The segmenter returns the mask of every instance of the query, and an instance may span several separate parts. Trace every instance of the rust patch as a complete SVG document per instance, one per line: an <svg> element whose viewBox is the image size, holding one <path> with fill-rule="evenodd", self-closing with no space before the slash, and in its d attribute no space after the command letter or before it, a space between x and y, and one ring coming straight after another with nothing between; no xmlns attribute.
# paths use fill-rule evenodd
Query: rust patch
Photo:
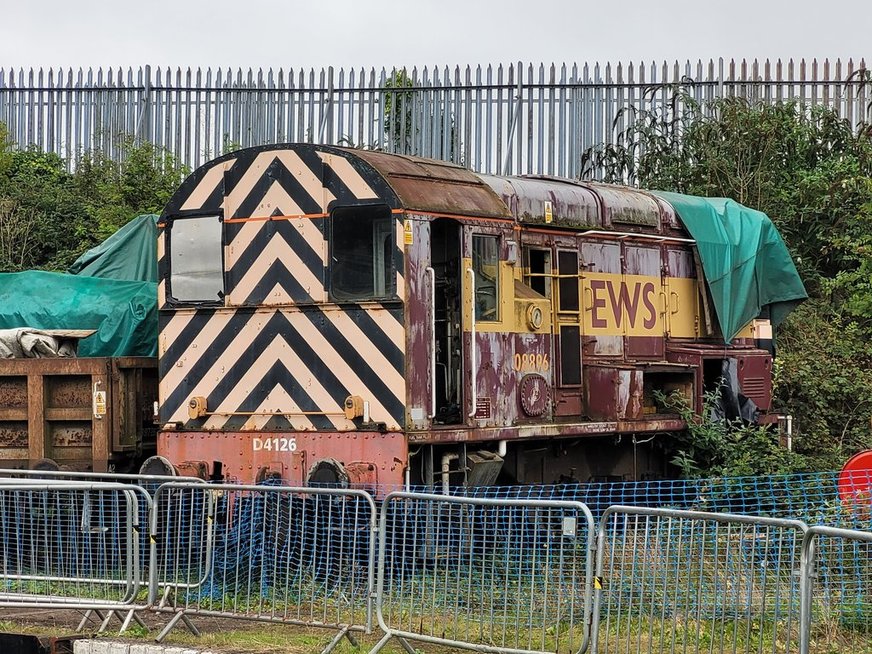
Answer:
<svg viewBox="0 0 872 654"><path fill-rule="evenodd" d="M17 422L8 422L0 424L0 447L5 448L28 448L28 428L26 422Z"/></svg>
<svg viewBox="0 0 872 654"><path fill-rule="evenodd" d="M48 378L46 393L47 406L55 408L67 408L90 407L92 394L91 378L83 376L60 376Z"/></svg>
<svg viewBox="0 0 872 654"><path fill-rule="evenodd" d="M6 378L0 378L0 407L5 408L26 408L27 404L27 377L8 377Z"/></svg>
<svg viewBox="0 0 872 654"><path fill-rule="evenodd" d="M378 485L378 468L374 463L368 462L351 462L345 466L350 482L354 487L361 487L363 486L374 487Z"/></svg>
<svg viewBox="0 0 872 654"><path fill-rule="evenodd" d="M54 423L49 426L51 437L51 441L54 447L65 447L88 446L92 443L92 428L90 423Z"/></svg>

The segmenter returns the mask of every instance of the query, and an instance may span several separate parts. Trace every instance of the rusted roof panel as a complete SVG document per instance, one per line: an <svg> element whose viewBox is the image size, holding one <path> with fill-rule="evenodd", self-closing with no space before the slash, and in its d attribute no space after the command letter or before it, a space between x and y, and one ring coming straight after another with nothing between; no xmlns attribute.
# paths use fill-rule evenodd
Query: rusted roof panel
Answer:
<svg viewBox="0 0 872 654"><path fill-rule="evenodd" d="M462 167L449 163L413 157L362 150L348 150L366 162L382 175L397 195L406 210L472 216L511 218L512 216L505 205L489 186L477 175Z"/></svg>
<svg viewBox="0 0 872 654"><path fill-rule="evenodd" d="M594 183L589 183L588 187L598 195L602 203L606 224L625 224L659 228L661 223L661 211L660 204L655 197L647 193L627 187Z"/></svg>
<svg viewBox="0 0 872 654"><path fill-rule="evenodd" d="M624 229L628 226L647 231L677 228L674 210L669 205L649 193L628 187L542 176L508 177L476 174L456 164L414 157L370 151L345 149L370 165L384 178L400 199L401 204L406 210L469 216L514 218L518 223L575 229ZM546 203L550 203L551 218L546 219Z"/></svg>
<svg viewBox="0 0 872 654"><path fill-rule="evenodd" d="M586 186L572 183L566 180L479 175L491 187L509 208L512 215L519 223L545 225L546 221L545 212L546 202L551 202L551 226L575 228L602 228L600 203L597 195Z"/></svg>
<svg viewBox="0 0 872 654"><path fill-rule="evenodd" d="M669 206L647 192L627 187L541 176L519 177L502 177L482 175L482 179L489 184L508 206L516 220L521 223L581 229L621 229L620 225L630 225L659 230L663 224L674 225L674 213ZM546 219L546 201L551 204L551 220Z"/></svg>

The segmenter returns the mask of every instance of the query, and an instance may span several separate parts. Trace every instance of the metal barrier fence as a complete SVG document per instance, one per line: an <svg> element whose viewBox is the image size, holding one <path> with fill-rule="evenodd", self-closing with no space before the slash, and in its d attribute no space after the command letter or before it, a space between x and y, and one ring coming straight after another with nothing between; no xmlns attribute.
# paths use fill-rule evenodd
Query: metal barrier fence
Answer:
<svg viewBox="0 0 872 654"><path fill-rule="evenodd" d="M815 526L807 531L803 544L802 561L803 605L803 624L800 652L804 654L821 651L852 650L851 636L857 636L868 644L872 629L872 532Z"/></svg>
<svg viewBox="0 0 872 654"><path fill-rule="evenodd" d="M720 61L552 65L514 64L506 66L391 69L256 70L169 69L25 70L0 70L0 121L8 126L11 138L21 146L33 145L71 159L83 150L95 150L117 159L124 158L127 134L167 148L188 167L195 167L233 147L294 141L356 146L455 161L479 172L495 174L549 174L575 178L581 171L582 155L589 147L614 142L632 108L643 110L669 105L675 84L684 84L696 103L726 96L766 102L792 100L831 107L855 126L870 119L872 93L865 60Z"/></svg>
<svg viewBox="0 0 872 654"><path fill-rule="evenodd" d="M55 480L67 482L80 482L117 483L137 486L153 494L161 484L176 481L182 481L205 485L207 481L194 477L183 477L163 475L151 475L131 473L126 473L56 470L44 470L0 468L0 478L43 481L48 480Z"/></svg>
<svg viewBox="0 0 872 654"><path fill-rule="evenodd" d="M152 603L153 580L141 578L139 523L140 505L144 505L149 513L151 500L141 488L122 484L87 484L61 481L29 482L0 479L0 607L69 608L90 611L109 610L110 616L117 611L127 612L122 631L135 618L134 611Z"/></svg>
<svg viewBox="0 0 872 654"><path fill-rule="evenodd" d="M136 523L141 526L137 530L139 550L141 554L150 551L151 542L149 538L148 529L151 519L151 499L162 484L174 481L183 481L204 486L206 482L200 478L86 471L10 469L0 468L0 484L15 483L73 483L122 484L136 487L139 491L147 493L149 501L138 502L139 510ZM139 559L141 579L145 579L149 573L150 557L141 555ZM101 631L111 622L112 615L105 616L98 610L94 610L101 623ZM79 626L80 632L92 615L89 611Z"/></svg>
<svg viewBox="0 0 872 654"><path fill-rule="evenodd" d="M160 642L180 619L191 629L190 616L230 617L335 629L338 633L324 652L332 650L344 636L354 643L353 631L370 632L375 562L376 509L373 499L363 491L238 485L204 486L180 482L161 485L156 495L150 533L157 544L154 562L157 585L162 586L161 600L154 608L176 614L158 636Z"/></svg>
<svg viewBox="0 0 872 654"><path fill-rule="evenodd" d="M626 505L797 519L810 525L821 524L829 526L857 529L872 529L872 511L867 510L865 502L845 501L840 496L838 486L840 472L808 473L760 476L634 481L598 481L543 485L476 487L451 487L451 495L488 499L521 499L554 500L581 502L589 507L597 520L607 508L613 505ZM0 477L106 482L140 485L153 493L160 484L175 481L207 484L203 480L192 477L147 476L132 474L4 469L0 468ZM854 475L854 485L861 490L872 487L872 472L858 470ZM381 498L391 492L410 489L393 487L379 487L369 490ZM424 487L411 489L417 493L428 493Z"/></svg>
<svg viewBox="0 0 872 654"><path fill-rule="evenodd" d="M364 491L263 486L209 485L193 481L168 481L153 493L128 483L14 479L0 477L0 606L103 611L101 632L116 614L124 631L143 609L172 614L157 638L161 641L180 620L196 633L191 617L210 616L295 624L336 631L325 652L356 632L371 633L373 608L384 635L371 651L375 654L393 637L411 652L408 640L497 653L577 653L591 646L594 652L793 652L812 654L854 650L869 642L872 624L872 532L807 525L797 520L634 506L614 506L601 510L594 549L594 516L585 504L571 500L468 497L399 492L385 496L376 519L376 502ZM872 512L872 501L862 493L840 501L846 523L866 524ZM149 514L147 531L139 517Z"/></svg>
<svg viewBox="0 0 872 654"><path fill-rule="evenodd" d="M799 521L720 514L615 506L605 512L599 524L596 579L601 590L597 591L592 641L594 652L673 652L677 651L786 652L795 650L799 640L800 618L800 562L805 525Z"/></svg>
<svg viewBox="0 0 872 654"><path fill-rule="evenodd" d="M587 646L592 587L593 519L587 507L577 502L478 499L394 492L386 497L381 508L379 535L377 618L385 637L370 651L375 654L392 638L397 638L407 651L413 651L407 640L500 653L541 652L583 652Z"/></svg>

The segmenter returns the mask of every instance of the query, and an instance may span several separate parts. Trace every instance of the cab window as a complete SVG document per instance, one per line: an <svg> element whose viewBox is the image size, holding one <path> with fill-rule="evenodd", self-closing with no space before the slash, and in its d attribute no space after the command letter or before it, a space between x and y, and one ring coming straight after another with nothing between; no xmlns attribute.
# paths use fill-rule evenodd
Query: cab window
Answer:
<svg viewBox="0 0 872 654"><path fill-rule="evenodd" d="M396 241L394 233L394 220L389 208L385 206L339 207L332 212L330 222L330 285L332 298L337 301L360 301L391 298L395 295L395 279L393 256Z"/></svg>
<svg viewBox="0 0 872 654"><path fill-rule="evenodd" d="M472 265L475 276L474 303L476 321L488 322L499 321L499 236L472 235Z"/></svg>
<svg viewBox="0 0 872 654"><path fill-rule="evenodd" d="M220 303L224 296L223 262L222 251L222 226L219 216L178 217L172 220L168 227L168 244L169 266L168 294L173 301L181 303Z"/></svg>

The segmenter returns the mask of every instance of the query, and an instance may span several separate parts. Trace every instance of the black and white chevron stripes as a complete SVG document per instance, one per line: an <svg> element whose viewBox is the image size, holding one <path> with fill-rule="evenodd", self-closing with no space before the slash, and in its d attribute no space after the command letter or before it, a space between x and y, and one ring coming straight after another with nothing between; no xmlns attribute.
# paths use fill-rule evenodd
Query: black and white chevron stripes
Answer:
<svg viewBox="0 0 872 654"><path fill-rule="evenodd" d="M195 172L179 189L163 214L162 225L192 213L223 216L225 288L224 307L193 308L167 302L165 281L170 272L163 239L159 247L161 324L159 341L161 421L193 429L222 430L354 430L342 411L348 395L358 395L369 401L372 421L385 423L390 430L404 428L404 332L402 303L341 305L328 303L328 220L332 207L383 204L398 214L394 255L397 296L403 298L403 233L398 199L385 180L360 158L340 149L303 144L246 149L218 159ZM208 416L193 421L188 418L188 401L197 395L207 398Z"/></svg>
<svg viewBox="0 0 872 654"><path fill-rule="evenodd" d="M349 395L359 395L370 401L372 420L400 429L404 418L404 368L402 309L379 308L334 310L309 307L299 310L247 311L205 310L192 313L162 316L160 341L161 421L206 429L263 429L276 412L284 415L294 429L353 429L342 414L344 401ZM189 422L187 408L190 397L205 396L210 416L195 423ZM320 411L326 415L310 415Z"/></svg>

